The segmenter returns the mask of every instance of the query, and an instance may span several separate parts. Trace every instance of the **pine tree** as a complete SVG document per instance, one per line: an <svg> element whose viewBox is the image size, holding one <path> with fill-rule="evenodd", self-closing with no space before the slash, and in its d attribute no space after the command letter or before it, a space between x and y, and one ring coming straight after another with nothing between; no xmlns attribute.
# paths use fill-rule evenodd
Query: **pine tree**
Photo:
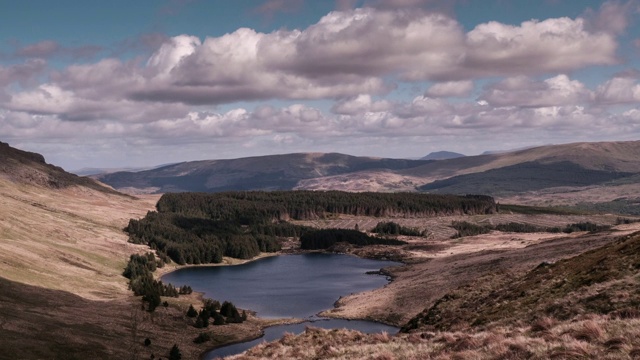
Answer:
<svg viewBox="0 0 640 360"><path fill-rule="evenodd" d="M190 306L186 314L187 316L192 318L197 316L198 314L193 305L190 305Z"/></svg>
<svg viewBox="0 0 640 360"><path fill-rule="evenodd" d="M182 359L182 355L178 346L176 345L178 344L174 344L169 353L169 360L180 360Z"/></svg>

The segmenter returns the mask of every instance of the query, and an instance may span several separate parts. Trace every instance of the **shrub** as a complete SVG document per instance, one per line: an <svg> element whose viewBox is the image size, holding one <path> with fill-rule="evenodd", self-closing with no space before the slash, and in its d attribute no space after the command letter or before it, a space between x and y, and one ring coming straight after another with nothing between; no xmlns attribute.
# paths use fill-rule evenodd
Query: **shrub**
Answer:
<svg viewBox="0 0 640 360"><path fill-rule="evenodd" d="M324 229L322 230L310 231L301 236L300 240L302 249L312 250L319 249L326 249L340 242L345 242L351 244L360 246L377 244L386 245L402 245L407 243L405 242L393 239L371 237L365 234L355 230L343 229Z"/></svg>
<svg viewBox="0 0 640 360"><path fill-rule="evenodd" d="M193 341L194 343L199 344L207 342L211 340L212 338L211 334L207 332L201 332Z"/></svg>
<svg viewBox="0 0 640 360"><path fill-rule="evenodd" d="M193 306L194 305L190 305L189 309L187 311L186 315L189 317L193 318L197 316L198 314L198 313Z"/></svg>
<svg viewBox="0 0 640 360"><path fill-rule="evenodd" d="M458 232L451 238L458 238L468 236L473 236L477 235L486 234L492 230L491 226L484 226L478 225L464 221L452 221L452 227Z"/></svg>
<svg viewBox="0 0 640 360"><path fill-rule="evenodd" d="M416 236L421 236L422 234L418 229L405 227L398 224L394 222L379 222L370 232L381 234L395 235Z"/></svg>

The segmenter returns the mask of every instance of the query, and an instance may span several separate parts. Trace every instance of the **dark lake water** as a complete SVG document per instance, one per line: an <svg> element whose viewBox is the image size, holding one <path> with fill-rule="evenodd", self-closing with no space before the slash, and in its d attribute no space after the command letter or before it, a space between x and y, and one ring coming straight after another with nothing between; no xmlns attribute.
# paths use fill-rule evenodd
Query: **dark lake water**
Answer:
<svg viewBox="0 0 640 360"><path fill-rule="evenodd" d="M385 276L365 274L369 271L376 271L384 267L400 265L394 262L364 259L347 255L311 253L313 254L290 255L269 257L242 265L232 266L184 268L163 276L161 281L178 285L190 285L195 291L204 292L206 297L222 301L229 300L240 308L254 310L258 316L265 318L307 318L315 322L272 327L265 330L265 337L252 342L233 345L215 350L207 355L207 359L239 353L263 341L275 340L285 332L300 333L309 325L327 328L345 328L357 329L364 332L386 332L395 333L397 328L365 321L327 320L319 319L315 314L333 307L334 302L343 296L384 286L389 281Z"/></svg>

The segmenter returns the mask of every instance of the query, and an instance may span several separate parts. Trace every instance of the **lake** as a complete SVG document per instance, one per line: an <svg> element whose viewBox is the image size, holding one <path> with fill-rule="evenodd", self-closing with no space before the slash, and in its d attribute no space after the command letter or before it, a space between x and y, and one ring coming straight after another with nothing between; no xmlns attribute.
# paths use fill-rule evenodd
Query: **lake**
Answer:
<svg viewBox="0 0 640 360"><path fill-rule="evenodd" d="M376 271L384 267L402 265L395 262L365 259L347 255L313 253L308 254L274 256L235 266L193 267L181 269L163 276L161 281L178 285L190 285L194 291L204 292L205 296L220 301L230 301L240 308L256 311L258 316L265 318L305 318L315 322L292 325L277 326L265 329L265 337L252 342L232 345L215 350L207 354L207 359L239 353L265 340L275 340L285 332L300 333L309 325L326 328L340 328L345 327L366 332L386 332L395 333L397 328L365 321L351 321L334 319L326 320L316 317L317 313L331 308L340 297L381 287L389 282L386 276L365 274L370 271Z"/></svg>

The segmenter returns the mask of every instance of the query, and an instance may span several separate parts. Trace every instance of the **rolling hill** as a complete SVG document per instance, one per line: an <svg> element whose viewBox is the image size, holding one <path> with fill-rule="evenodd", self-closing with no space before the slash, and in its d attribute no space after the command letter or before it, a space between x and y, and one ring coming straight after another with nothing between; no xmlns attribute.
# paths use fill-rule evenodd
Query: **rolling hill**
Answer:
<svg viewBox="0 0 640 360"><path fill-rule="evenodd" d="M549 163L543 163L537 162L526 162L518 164L471 174L461 175L442 180L438 180L418 188L419 190L436 193L463 194L477 192L494 195L510 194L556 187L582 187L610 183L621 179L633 177L634 173L588 169L569 161L564 161Z"/></svg>
<svg viewBox="0 0 640 360"><path fill-rule="evenodd" d="M360 157L334 153L303 153L232 159L185 162L139 172L119 172L93 176L97 179L119 190L136 193L156 193L194 191L203 192L216 192L234 190L288 190L293 189L361 191L422 191L444 193L478 193L496 196L503 196L559 188L575 190L596 185L616 186L623 184L637 184L638 177L631 176L640 173L640 141L626 142L579 143L537 147L505 153L458 157L439 160L413 160Z"/></svg>
<svg viewBox="0 0 640 360"><path fill-rule="evenodd" d="M291 190L302 180L351 173L365 173L372 170L393 171L407 169L429 163L431 161L358 157L334 153L298 153L294 154L253 157L228 160L215 160L186 162L167 166L152 170L137 172L120 172L96 176L97 179L118 189L160 193L192 191L205 192L216 192L234 190Z"/></svg>

